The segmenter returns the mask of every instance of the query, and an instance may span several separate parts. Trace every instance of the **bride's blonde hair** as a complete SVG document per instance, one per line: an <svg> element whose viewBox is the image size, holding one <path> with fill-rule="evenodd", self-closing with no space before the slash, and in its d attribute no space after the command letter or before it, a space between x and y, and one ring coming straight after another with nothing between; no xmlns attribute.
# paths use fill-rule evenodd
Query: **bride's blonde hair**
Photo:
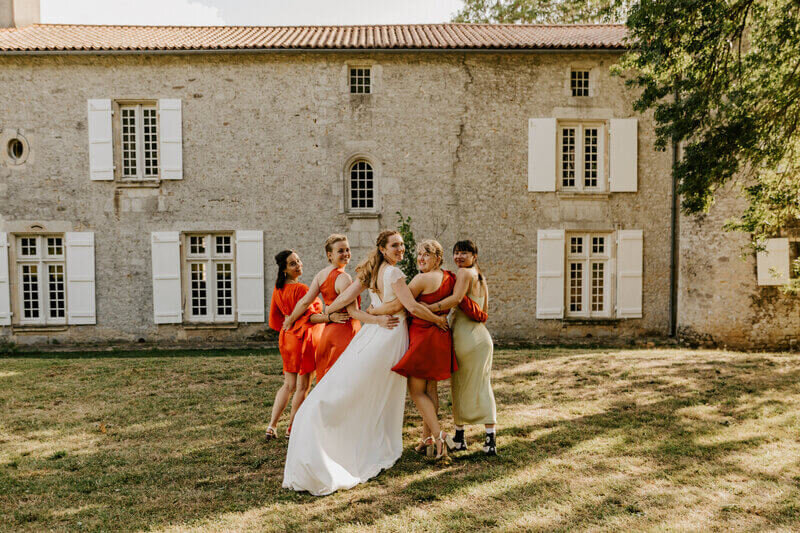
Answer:
<svg viewBox="0 0 800 533"><path fill-rule="evenodd" d="M384 230L378 236L376 240L376 246L360 264L356 268L357 277L362 286L375 290L377 290L377 278L378 272L385 259L380 250L381 247L386 247L389 237L400 233L395 230Z"/></svg>

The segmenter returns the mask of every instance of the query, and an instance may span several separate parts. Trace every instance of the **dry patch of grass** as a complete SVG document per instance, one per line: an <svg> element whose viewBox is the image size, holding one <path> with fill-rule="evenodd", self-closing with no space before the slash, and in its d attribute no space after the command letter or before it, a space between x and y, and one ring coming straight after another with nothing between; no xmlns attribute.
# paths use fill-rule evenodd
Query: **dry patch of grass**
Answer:
<svg viewBox="0 0 800 533"><path fill-rule="evenodd" d="M434 465L410 451L420 420L410 403L406 411L406 451L396 466L368 483L321 499L280 489L286 440L268 443L262 438L275 390L282 381L277 353L248 351L106 354L0 358L0 498L1 528L11 531L80 530L229 531L339 530L343 531L584 530L797 530L800 518L800 355L680 350L554 349L497 350L493 377L498 405L500 458L485 458L479 450L481 428L469 428L472 449L447 465ZM442 414L450 415L448 385L441 384Z"/></svg>

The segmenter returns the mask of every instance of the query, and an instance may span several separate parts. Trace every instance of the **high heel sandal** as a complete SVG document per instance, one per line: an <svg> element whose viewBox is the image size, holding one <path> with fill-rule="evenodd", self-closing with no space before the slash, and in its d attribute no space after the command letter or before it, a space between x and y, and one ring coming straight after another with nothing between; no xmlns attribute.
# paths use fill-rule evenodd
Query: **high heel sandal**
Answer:
<svg viewBox="0 0 800 533"><path fill-rule="evenodd" d="M416 452L430 457L434 455L432 449L434 444L434 440L433 436L429 436L420 440L414 449Z"/></svg>
<svg viewBox="0 0 800 533"><path fill-rule="evenodd" d="M441 430L438 437L436 439L437 444L441 443L441 451L436 453L435 460L448 460L448 441L452 442L452 438L448 434Z"/></svg>
<svg viewBox="0 0 800 533"><path fill-rule="evenodd" d="M265 437L267 441L278 438L277 432L277 429L269 425L265 432Z"/></svg>

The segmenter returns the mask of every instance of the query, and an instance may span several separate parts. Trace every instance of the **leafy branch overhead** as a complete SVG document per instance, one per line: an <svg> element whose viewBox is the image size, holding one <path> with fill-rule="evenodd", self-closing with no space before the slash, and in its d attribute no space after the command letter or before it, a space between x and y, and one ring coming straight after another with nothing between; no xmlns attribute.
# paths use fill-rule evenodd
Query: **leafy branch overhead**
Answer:
<svg viewBox="0 0 800 533"><path fill-rule="evenodd" d="M753 233L755 244L786 227L800 225L800 33L800 3L795 0L659 0L642 2L631 9L628 20L631 50L616 69L628 77L627 84L642 90L633 107L640 112L654 110L658 146L664 148L672 141L682 143L682 157L674 169L684 210L688 213L705 212L713 203L715 193L732 180L741 180L749 206L726 228Z"/></svg>
<svg viewBox="0 0 800 533"><path fill-rule="evenodd" d="M453 18L453 22L490 23L596 23L624 22L627 11L634 2L627 0L465 0L463 9Z"/></svg>

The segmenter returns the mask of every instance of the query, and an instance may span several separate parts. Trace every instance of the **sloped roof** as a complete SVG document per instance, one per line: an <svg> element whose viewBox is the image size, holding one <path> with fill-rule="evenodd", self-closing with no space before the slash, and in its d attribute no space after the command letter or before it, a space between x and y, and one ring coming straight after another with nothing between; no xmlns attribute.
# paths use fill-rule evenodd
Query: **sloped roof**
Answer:
<svg viewBox="0 0 800 533"><path fill-rule="evenodd" d="M527 25L505 24L445 24L281 27L249 26L215 26L193 27L169 26L113 26L91 25L36 24L27 27L0 29L0 52L137 51L246 50L325 50L432 49L515 50L560 49L624 49L625 25Z"/></svg>

